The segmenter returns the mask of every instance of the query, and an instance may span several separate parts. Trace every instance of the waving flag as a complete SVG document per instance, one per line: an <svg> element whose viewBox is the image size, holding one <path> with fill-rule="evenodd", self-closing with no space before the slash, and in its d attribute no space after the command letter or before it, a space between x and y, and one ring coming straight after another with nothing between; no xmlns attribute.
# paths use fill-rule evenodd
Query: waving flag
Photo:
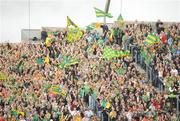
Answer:
<svg viewBox="0 0 180 121"><path fill-rule="evenodd" d="M2 72L0 72L0 80L6 80L7 78L6 74Z"/></svg>
<svg viewBox="0 0 180 121"><path fill-rule="evenodd" d="M22 115L23 115L24 117L25 113L17 110L11 110L11 115L15 116Z"/></svg>
<svg viewBox="0 0 180 121"><path fill-rule="evenodd" d="M82 32L78 26L68 17L67 16L67 21L68 35L68 42L74 42L80 39L82 35Z"/></svg>
<svg viewBox="0 0 180 121"><path fill-rule="evenodd" d="M79 27L67 16L67 26L71 26L71 25L75 27Z"/></svg>
<svg viewBox="0 0 180 121"><path fill-rule="evenodd" d="M157 36L150 34L149 34L144 42L146 45L150 45L159 43L160 41L160 40Z"/></svg>
<svg viewBox="0 0 180 121"><path fill-rule="evenodd" d="M60 68L66 68L72 65L74 65L80 62L76 59L72 58L70 58L65 56L64 55L63 60L58 66Z"/></svg>
<svg viewBox="0 0 180 121"><path fill-rule="evenodd" d="M117 19L117 20L120 25L123 25L124 24L124 20L121 14L120 14Z"/></svg>
<svg viewBox="0 0 180 121"><path fill-rule="evenodd" d="M95 28L95 26L91 24L92 25L89 25L85 28L88 30L94 30Z"/></svg>
<svg viewBox="0 0 180 121"><path fill-rule="evenodd" d="M103 51L103 58L111 59L116 57L116 52L112 49L109 47L105 47Z"/></svg>
<svg viewBox="0 0 180 121"><path fill-rule="evenodd" d="M116 57L119 58L126 57L130 55L130 51L122 51L114 50L109 47L105 47L103 51L103 58L109 59L116 58Z"/></svg>
<svg viewBox="0 0 180 121"><path fill-rule="evenodd" d="M95 24L96 28L100 28L101 27L101 23L96 22L98 23Z"/></svg>
<svg viewBox="0 0 180 121"><path fill-rule="evenodd" d="M110 14L112 13L107 13L97 8L93 8L95 9L96 17L105 17L112 18L114 17Z"/></svg>
<svg viewBox="0 0 180 121"><path fill-rule="evenodd" d="M127 51L119 51L115 52L117 53L117 57L126 57L130 55L130 51L126 50Z"/></svg>
<svg viewBox="0 0 180 121"><path fill-rule="evenodd" d="M17 66L18 72L21 76L23 72L23 67L24 63L22 59Z"/></svg>
<svg viewBox="0 0 180 121"><path fill-rule="evenodd" d="M57 95L66 96L66 94L67 92L59 87L58 85L52 85L49 89L49 94L53 94Z"/></svg>

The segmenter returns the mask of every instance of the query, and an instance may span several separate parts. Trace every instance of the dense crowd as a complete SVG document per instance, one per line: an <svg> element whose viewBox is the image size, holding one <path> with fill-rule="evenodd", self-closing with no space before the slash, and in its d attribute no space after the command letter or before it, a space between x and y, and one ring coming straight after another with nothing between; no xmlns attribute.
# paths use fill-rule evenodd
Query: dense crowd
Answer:
<svg viewBox="0 0 180 121"><path fill-rule="evenodd" d="M134 45L138 45L141 51L140 50L141 55L145 60L147 64L148 65L153 68L152 69L156 76L161 78L164 84L164 90L171 92L178 93L179 93L179 70L179 56L180 52L179 48L180 32L180 25L178 24L166 25L166 27L163 27L163 23L162 22L158 22L157 21L155 30L152 29L154 28L150 25L145 25L141 24L139 28L135 24L129 25L131 26L127 28L130 32L127 35L131 37L132 34L133 38L128 40L133 40L130 44ZM154 44L147 46L144 43L144 41L148 35L149 34L153 34L157 36L161 39L161 42L157 44ZM159 28L159 24L161 25Z"/></svg>
<svg viewBox="0 0 180 121"><path fill-rule="evenodd" d="M114 27L109 30L106 26L102 34L95 30L84 30L81 39L71 43L66 42L67 34L66 30L53 34L44 34L43 37L44 41L40 44L29 44L25 43L13 44L0 44L0 70L8 78L0 80L0 121L52 121L97 121L101 119L94 113L90 105L92 100L96 100L98 103L98 112L103 114L103 120L108 121L108 117L110 117L112 121L155 121L179 121L175 111L168 102L168 99L165 94L159 91L149 83L145 75L141 71L137 69L137 65L131 55L124 57L109 59L103 58L103 49L107 46L119 51L128 49L132 45L138 45L142 51L147 49L147 57L152 57L146 62L151 66L152 66L158 77L163 78L164 87L164 91L168 93L171 92L178 94L180 90L179 81L179 55L180 25L176 24L163 28L162 23L157 23L155 30L150 24L140 24L136 22L131 24L127 24L124 28ZM155 45L146 46L143 42L149 33L156 35L161 39L161 42ZM71 60L73 62L69 64Z"/></svg>

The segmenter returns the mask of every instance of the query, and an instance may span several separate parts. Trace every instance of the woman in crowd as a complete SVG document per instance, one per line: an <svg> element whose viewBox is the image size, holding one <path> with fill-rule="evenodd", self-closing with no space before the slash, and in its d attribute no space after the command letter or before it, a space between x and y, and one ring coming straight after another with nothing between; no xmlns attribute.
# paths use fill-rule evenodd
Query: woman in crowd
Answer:
<svg viewBox="0 0 180 121"><path fill-rule="evenodd" d="M143 41L152 30L151 26L143 25L137 25L131 24L126 27L122 39L117 41L122 42L122 47L117 46L115 41L100 41L104 38L108 39L109 35L104 36L95 31L95 33L85 32L81 39L73 43L67 43L66 36L68 35L60 36L67 32L62 32L57 36L49 35L44 43L35 45L30 45L23 43L17 44L0 44L0 51L1 55L0 62L0 69L2 73L1 75L6 76L6 78L1 78L0 85L0 120L5 121L3 120L36 121L94 121L98 121L101 116L103 121L108 121L108 117L113 121L140 121L153 120L166 121L170 120L174 121L178 120L177 116L167 103L166 104L167 99L163 94L155 89L152 85L147 82L147 78L137 68L133 58L131 56L115 58L110 60L103 58L104 47L111 47L116 50L128 49L130 45L137 44L143 47L144 46ZM169 45L163 40L169 38L166 33L160 34L158 35L163 37L162 47L156 51L151 63L157 71L157 76L160 76L164 81L165 85L169 85L170 89L179 93L179 60L177 54L179 50L177 46L179 34L179 30L176 26L168 29L169 34L172 39ZM93 100L96 100L97 105L92 105ZM173 59L172 61L168 56L169 53Z"/></svg>

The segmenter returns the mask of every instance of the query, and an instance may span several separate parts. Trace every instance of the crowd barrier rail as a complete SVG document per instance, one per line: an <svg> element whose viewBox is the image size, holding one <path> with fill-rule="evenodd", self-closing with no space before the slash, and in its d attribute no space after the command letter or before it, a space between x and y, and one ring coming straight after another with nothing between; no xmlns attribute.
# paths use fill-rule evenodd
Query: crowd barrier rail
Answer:
<svg viewBox="0 0 180 121"><path fill-rule="evenodd" d="M160 91L162 92L163 91L167 92L168 91L167 87L166 89L163 82L163 78L157 76L159 75L156 72L155 74L155 69L145 62L145 58L142 57L140 53L140 46L136 45L132 45L127 49L129 49L131 53L133 58L137 65L138 64L146 73L148 78L147 78L150 83ZM179 107L180 103L180 96L178 93L175 98L176 99L171 99L173 103L172 104L176 109L176 113L179 118L180 105Z"/></svg>
<svg viewBox="0 0 180 121"><path fill-rule="evenodd" d="M164 89L163 79L158 77L158 76L154 71L154 70L150 65L146 63L144 58L140 55L140 47L137 45L133 45L129 46L130 45L126 46L126 49L130 50L131 53L133 58L136 63L137 64L146 72L148 79L148 81L160 91L163 91ZM104 109L100 108L101 107L100 104L93 96L89 95L89 100L88 105L91 110L95 113L95 115L99 117L101 121L113 121L109 115ZM178 94L175 99L175 101L173 98L173 102L174 100L176 105L175 104L176 112L176 113L179 118L179 113L180 109L179 104L180 106L180 97Z"/></svg>

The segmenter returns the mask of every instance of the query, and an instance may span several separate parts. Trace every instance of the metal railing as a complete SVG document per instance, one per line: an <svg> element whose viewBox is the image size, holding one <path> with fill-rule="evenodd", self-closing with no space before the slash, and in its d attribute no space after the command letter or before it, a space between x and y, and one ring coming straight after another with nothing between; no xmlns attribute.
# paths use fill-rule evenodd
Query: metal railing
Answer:
<svg viewBox="0 0 180 121"><path fill-rule="evenodd" d="M146 63L144 58L141 56L140 51L140 47L137 45L130 45L132 46L127 46L127 49L129 49L133 57L135 62L146 72L148 79L149 82L158 89L160 90L158 91L163 91L164 87L163 83L163 79L158 77L158 76L155 72L153 68L148 64ZM101 121L112 121L111 117L109 115L105 110L101 108L100 104L94 97L90 95L89 98L89 104L88 104L90 109L99 117ZM179 112L180 108L179 109L180 102L180 98L178 94L176 97L176 110L177 116L179 116Z"/></svg>
<svg viewBox="0 0 180 121"><path fill-rule="evenodd" d="M142 57L140 53L140 47L137 45L131 45L133 46L129 46L131 47L129 48L132 55L136 63L146 72L148 79L149 82L160 91L167 91L164 87L163 78L157 76L159 75L154 71L155 69L150 66L150 65L145 62L145 58ZM176 112L178 117L179 115L180 107L179 109L180 102L179 95L176 95Z"/></svg>

